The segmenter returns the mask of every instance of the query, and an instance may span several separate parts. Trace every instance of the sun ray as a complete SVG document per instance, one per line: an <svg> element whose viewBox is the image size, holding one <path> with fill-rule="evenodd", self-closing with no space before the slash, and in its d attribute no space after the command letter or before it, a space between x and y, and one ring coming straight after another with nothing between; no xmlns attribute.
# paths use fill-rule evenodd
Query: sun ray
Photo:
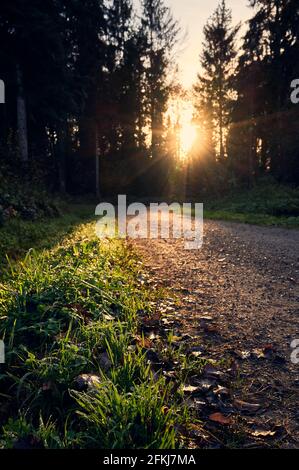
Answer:
<svg viewBox="0 0 299 470"><path fill-rule="evenodd" d="M197 131L195 126L190 122L187 121L182 124L180 132L181 147L183 154L187 155L192 148L197 136Z"/></svg>

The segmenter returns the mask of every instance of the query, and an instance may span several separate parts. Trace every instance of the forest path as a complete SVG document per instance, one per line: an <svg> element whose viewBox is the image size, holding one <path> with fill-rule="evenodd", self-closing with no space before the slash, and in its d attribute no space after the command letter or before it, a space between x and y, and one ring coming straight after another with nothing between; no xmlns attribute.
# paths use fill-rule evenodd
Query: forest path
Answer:
<svg viewBox="0 0 299 470"><path fill-rule="evenodd" d="M299 231L274 228L267 228L226 222L204 221L204 246L199 250L185 250L183 240L137 240L135 244L142 257L152 285L170 288L180 297L180 304L175 310L171 323L176 334L189 338L190 344L201 346L204 357L218 361L227 359L235 373L233 388L233 400L243 400L245 404L238 403L238 410L252 430L257 444L261 438L265 444L272 431L277 443L287 446L299 446L298 388L299 384L299 365L291 362L291 342L299 336L298 297L298 261ZM226 405L224 401L221 411L234 412L236 406ZM260 404L258 410L249 407L248 403Z"/></svg>

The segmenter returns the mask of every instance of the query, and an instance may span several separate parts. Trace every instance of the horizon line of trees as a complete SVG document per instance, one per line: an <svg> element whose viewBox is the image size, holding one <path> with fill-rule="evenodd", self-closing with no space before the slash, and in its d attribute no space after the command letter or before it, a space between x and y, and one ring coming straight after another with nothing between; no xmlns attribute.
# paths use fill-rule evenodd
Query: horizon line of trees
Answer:
<svg viewBox="0 0 299 470"><path fill-rule="evenodd" d="M222 0L205 26L201 57L201 70L194 88L194 122L199 130L200 145L194 145L188 165L178 163L179 145L179 119L173 124L167 115L168 101L185 92L176 80L175 50L180 38L180 28L164 0L139 0L138 6L131 0L14 0L2 0L0 6L0 64L0 78L6 85L6 102L0 106L0 185L7 174L20 175L24 181L43 181L49 189L66 193L105 195L121 191L137 195L163 195L182 187L184 193L219 192L240 185L252 186L259 176L272 175L278 182L299 185L299 108L290 100L292 80L299 78L299 5L297 0L248 0L254 16L249 20L240 48L237 43L241 25L233 25L231 11Z"/></svg>
<svg viewBox="0 0 299 470"><path fill-rule="evenodd" d="M30 170L39 168L52 188L62 192L93 193L115 189L116 185L123 188L134 187L137 192L144 184L144 179L148 178L147 184L165 185L163 156L165 156L163 119L171 86L170 78L172 54L179 35L179 28L164 0L140 0L138 12L132 0L14 0L2 0L0 6L0 43L6 46L0 49L0 77L6 83L6 104L0 107L0 159L10 166L13 161L17 172L18 168L30 178Z"/></svg>

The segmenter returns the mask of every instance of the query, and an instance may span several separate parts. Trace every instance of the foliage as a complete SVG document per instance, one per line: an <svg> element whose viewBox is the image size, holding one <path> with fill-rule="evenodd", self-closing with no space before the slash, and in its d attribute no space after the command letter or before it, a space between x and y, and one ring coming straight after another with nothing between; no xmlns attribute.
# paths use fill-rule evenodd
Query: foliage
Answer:
<svg viewBox="0 0 299 470"><path fill-rule="evenodd" d="M249 22L249 28L245 35L237 76L235 81L238 97L232 114L233 124L230 130L229 141L229 149L231 168L239 181L252 183L258 176L271 173L279 182L298 184L298 108L291 103L290 94L290 85L292 80L298 77L299 72L297 59L299 43L298 39L299 11L298 2L294 0L270 0L266 2L259 0L253 0L250 5L255 7L254 15Z"/></svg>
<svg viewBox="0 0 299 470"><path fill-rule="evenodd" d="M232 11L228 9L224 0L222 0L204 28L204 37L203 50L201 56L201 63L203 72L198 76L198 81L194 88L195 92L197 115L201 125L205 124L204 133L212 133L211 137L215 148L216 155L220 160L224 159L226 154L225 137L225 132L230 122L234 88L233 83L233 79L235 71L235 59L237 54L236 47L236 39L240 26L232 27ZM203 117L203 121L199 118Z"/></svg>
<svg viewBox="0 0 299 470"><path fill-rule="evenodd" d="M218 187L219 169L222 173L226 189L246 185L250 187L262 176L270 175L281 183L298 185L298 106L292 105L290 84L299 74L297 57L298 53L299 9L297 0L252 0L249 5L253 8L253 15L248 24L238 58L234 42L238 27L231 27L231 14L223 0L204 28L205 38L201 59L203 70L195 87L195 118L201 129L199 150L193 155L195 162L191 164L192 172L196 173L197 187L200 183L211 188ZM215 154L225 163L220 167L214 164ZM215 137L215 126L218 130ZM209 172L208 182L206 176Z"/></svg>
<svg viewBox="0 0 299 470"><path fill-rule="evenodd" d="M227 220L264 225L275 225L288 227L290 228L299 226L299 193L298 189L293 189L287 186L280 185L268 179L262 179L252 190L237 190L228 196L219 199L209 200L205 206L205 217L210 218Z"/></svg>
<svg viewBox="0 0 299 470"><path fill-rule="evenodd" d="M171 63L171 52L176 40L178 28L163 0L141 2L141 18L136 13L136 8L131 0L92 1L63 0L25 3L19 0L12 6L10 2L3 0L0 10L0 40L8 46L0 52L0 76L6 83L7 104L0 109L0 141L6 154L9 149L9 136L14 136L12 147L15 154L11 165L23 154L24 140L28 141L29 153L28 161L21 162L21 170L33 182L27 166L40 167L47 176L47 185L64 193L99 193L99 185L96 181L96 158L97 149L101 156L101 169L107 177L102 177L101 186L104 192L113 192L114 188L109 180L118 166L123 190L131 186L131 192L151 183L147 181L146 175L151 163L150 156L155 147L162 152L164 139L163 117L170 89L170 81L167 74ZM145 139L149 131L153 137L151 146ZM20 129L20 117L28 123ZM23 105L20 111L20 98Z"/></svg>

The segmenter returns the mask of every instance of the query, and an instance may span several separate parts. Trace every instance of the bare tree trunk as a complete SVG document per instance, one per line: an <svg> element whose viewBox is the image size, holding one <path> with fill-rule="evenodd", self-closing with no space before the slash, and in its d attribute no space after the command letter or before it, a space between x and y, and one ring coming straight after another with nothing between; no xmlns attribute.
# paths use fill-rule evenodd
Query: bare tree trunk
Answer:
<svg viewBox="0 0 299 470"><path fill-rule="evenodd" d="M23 77L22 71L19 63L16 68L17 86L17 118L18 136L20 157L22 162L27 163L28 161L28 143L27 122L26 103L24 94Z"/></svg>
<svg viewBox="0 0 299 470"><path fill-rule="evenodd" d="M57 154L58 162L59 184L59 190L61 194L65 194L66 192L66 124L62 123L61 123L58 131L57 132L57 136L58 140L57 144L58 148L58 156Z"/></svg>
<svg viewBox="0 0 299 470"><path fill-rule="evenodd" d="M95 152L95 156L96 162L95 160L96 176L96 195L99 199L100 197L100 160L99 149L98 138L98 134L97 123L96 126L96 143L95 141L96 147Z"/></svg>
<svg viewBox="0 0 299 470"><path fill-rule="evenodd" d="M93 194L97 193L97 162L98 158L97 156L98 140L97 133L98 129L97 116L97 89L96 84L93 84L89 91L89 93L85 107L84 113L79 122L80 142L80 153L82 161L82 188L85 193Z"/></svg>
<svg viewBox="0 0 299 470"><path fill-rule="evenodd" d="M223 123L223 113L222 106L221 104L220 117L220 160L223 161L225 156L224 147L224 140Z"/></svg>
<svg viewBox="0 0 299 470"><path fill-rule="evenodd" d="M219 102L219 130L220 136L219 134L220 142L220 161L224 161L225 154L224 147L224 128L223 103L224 99L223 92L222 71L221 69L220 87Z"/></svg>

